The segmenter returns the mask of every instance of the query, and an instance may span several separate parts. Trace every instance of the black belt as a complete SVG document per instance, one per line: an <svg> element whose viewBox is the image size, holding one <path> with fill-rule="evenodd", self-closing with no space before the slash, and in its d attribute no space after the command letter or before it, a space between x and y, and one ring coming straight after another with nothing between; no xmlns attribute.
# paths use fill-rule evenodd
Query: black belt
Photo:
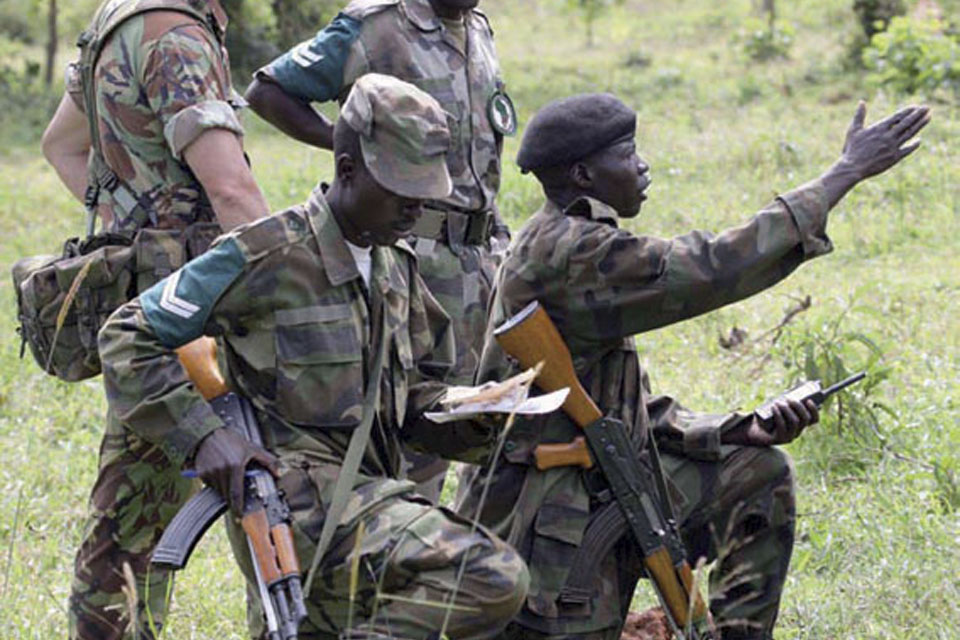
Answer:
<svg viewBox="0 0 960 640"><path fill-rule="evenodd" d="M429 203L423 206L423 210L416 223L410 231L411 235L421 238L436 240L452 246L463 245L485 245L497 229L494 211L490 209L481 211L458 210L448 206Z"/></svg>

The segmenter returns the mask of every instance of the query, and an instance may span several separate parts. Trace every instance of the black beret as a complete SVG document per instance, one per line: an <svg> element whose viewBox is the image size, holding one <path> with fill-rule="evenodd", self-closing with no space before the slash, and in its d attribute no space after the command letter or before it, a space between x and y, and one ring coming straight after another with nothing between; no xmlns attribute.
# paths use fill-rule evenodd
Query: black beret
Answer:
<svg viewBox="0 0 960 640"><path fill-rule="evenodd" d="M636 128L636 113L613 95L605 93L577 95L552 102L543 107L535 114L526 127L517 157L517 163L523 172L547 167L568 165L624 139L634 137Z"/></svg>

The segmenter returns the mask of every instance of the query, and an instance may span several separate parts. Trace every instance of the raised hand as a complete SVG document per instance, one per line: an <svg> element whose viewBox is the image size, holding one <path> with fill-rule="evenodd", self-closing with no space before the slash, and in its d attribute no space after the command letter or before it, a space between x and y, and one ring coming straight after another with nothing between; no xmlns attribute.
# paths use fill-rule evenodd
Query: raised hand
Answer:
<svg viewBox="0 0 960 640"><path fill-rule="evenodd" d="M864 127L866 112L866 104L861 100L847 133L840 162L849 165L859 180L871 177L887 170L912 153L920 146L920 139L912 140L930 121L931 117L929 108L925 106L909 106L868 127Z"/></svg>
<svg viewBox="0 0 960 640"><path fill-rule="evenodd" d="M867 106L860 100L851 124L848 128L841 157L820 179L825 189L829 208L835 206L851 188L861 181L886 171L916 150L920 145L920 140L912 140L931 120L930 108L923 106L913 106L907 107L868 127L864 127Z"/></svg>

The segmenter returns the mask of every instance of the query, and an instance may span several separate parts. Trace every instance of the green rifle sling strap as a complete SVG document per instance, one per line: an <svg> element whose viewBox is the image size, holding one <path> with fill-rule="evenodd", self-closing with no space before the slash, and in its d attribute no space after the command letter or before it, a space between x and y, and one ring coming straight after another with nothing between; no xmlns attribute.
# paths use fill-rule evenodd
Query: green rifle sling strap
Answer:
<svg viewBox="0 0 960 640"><path fill-rule="evenodd" d="M386 309L381 309L381 320L378 324L379 348L373 364L365 393L362 419L360 424L352 434L338 477L333 496L323 525L304 588L304 593L309 594L321 560L327 550L348 502L369 438L380 401L381 379L383 363L388 347L388 337L386 329Z"/></svg>

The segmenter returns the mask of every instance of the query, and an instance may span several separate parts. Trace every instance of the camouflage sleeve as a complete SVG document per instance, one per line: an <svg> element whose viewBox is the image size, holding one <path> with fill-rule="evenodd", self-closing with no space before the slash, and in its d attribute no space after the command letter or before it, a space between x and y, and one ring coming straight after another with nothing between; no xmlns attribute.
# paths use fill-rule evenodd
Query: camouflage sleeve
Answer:
<svg viewBox="0 0 960 640"><path fill-rule="evenodd" d="M149 289L113 314L100 332L99 346L108 401L121 420L146 441L159 445L171 460L181 465L190 458L199 442L211 431L223 425L197 390L187 379L174 350L210 331L217 302L242 274L246 261L233 236L227 236L224 241Z"/></svg>
<svg viewBox="0 0 960 640"><path fill-rule="evenodd" d="M721 434L750 416L741 413L715 414L696 413L685 408L672 398L667 396L647 398L646 407L650 422L651 432L661 450L700 460L719 460L721 453Z"/></svg>
<svg viewBox="0 0 960 640"><path fill-rule="evenodd" d="M229 72L223 65L218 46L206 29L196 24L177 27L148 45L140 71L140 80L151 109L162 122L164 136L173 155L179 160L184 149L207 130L218 128L232 131L241 136L244 131L235 112L229 101L233 93L229 81Z"/></svg>
<svg viewBox="0 0 960 640"><path fill-rule="evenodd" d="M79 62L73 62L68 64L65 70L65 90L75 104L81 111L85 111L83 103L82 87L79 68Z"/></svg>
<svg viewBox="0 0 960 640"><path fill-rule="evenodd" d="M569 246L569 261L565 269L561 305L568 316L564 334L588 343L614 340L690 318L748 297L773 285L786 277L805 260L832 251L832 246L825 232L828 206L821 182L815 181L778 198L743 225L729 229L718 235L698 230L669 240L638 236L601 224L592 224L583 235L557 246Z"/></svg>
<svg viewBox="0 0 960 640"><path fill-rule="evenodd" d="M416 368L409 392L407 418L403 427L403 438L415 450L437 454L445 458L475 462L486 458L495 435L494 431L483 424L469 421L453 422L440 425L431 422L422 417L423 412L434 410L447 387L442 381L455 363L455 346L450 319L426 287L415 268L412 273L410 329Z"/></svg>
<svg viewBox="0 0 960 640"><path fill-rule="evenodd" d="M341 13L312 39L305 41L257 71L256 77L269 80L279 85L286 93L305 101L324 102L338 98L343 88L355 78L346 78L347 67L353 69L349 74L355 76L361 72L351 60L361 30L361 21L354 17Z"/></svg>

